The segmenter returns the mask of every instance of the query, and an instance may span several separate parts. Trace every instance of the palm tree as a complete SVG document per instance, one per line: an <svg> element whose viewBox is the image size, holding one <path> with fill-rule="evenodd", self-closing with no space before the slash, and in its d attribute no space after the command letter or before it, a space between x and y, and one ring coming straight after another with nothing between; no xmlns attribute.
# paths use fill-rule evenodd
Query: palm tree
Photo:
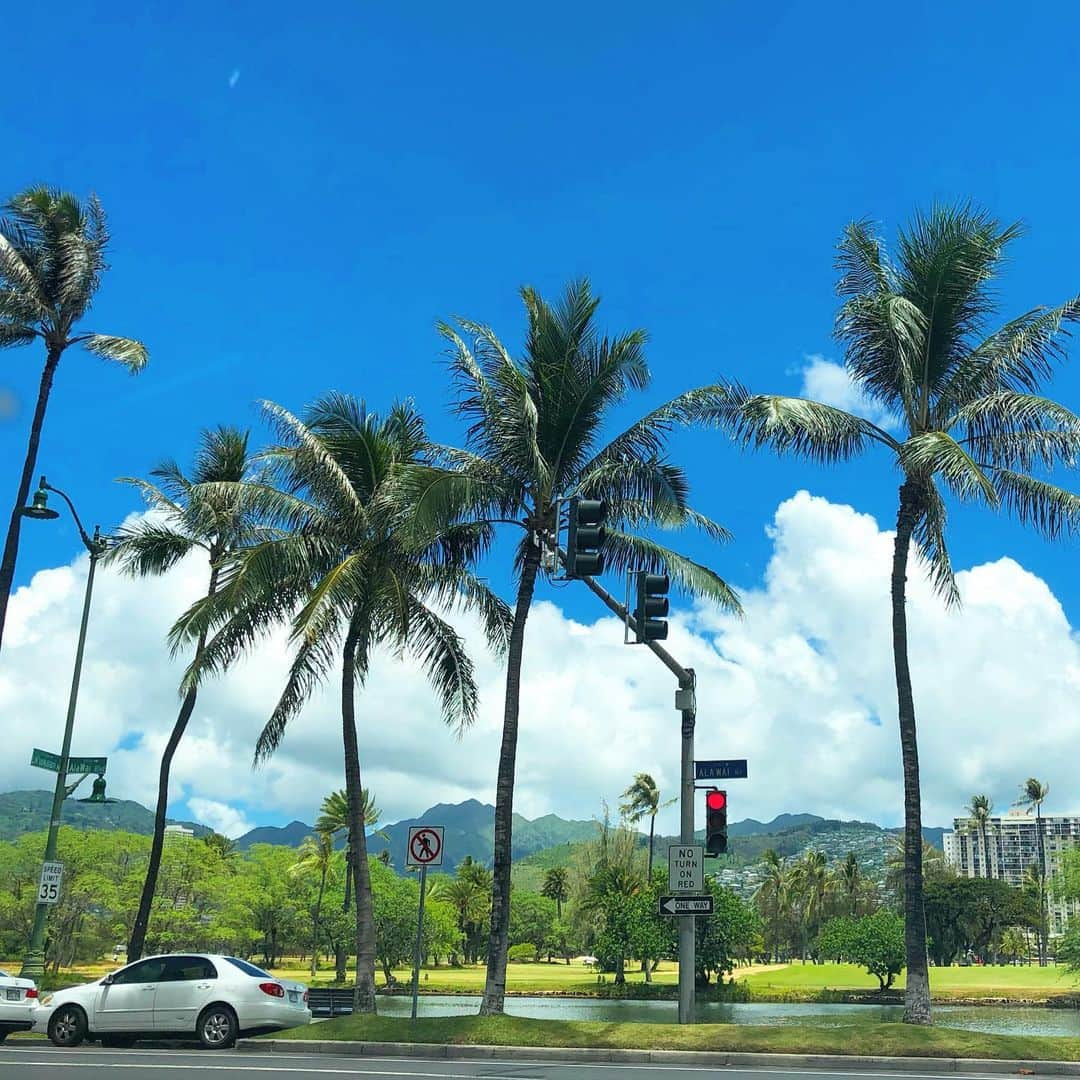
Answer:
<svg viewBox="0 0 1080 1080"><path fill-rule="evenodd" d="M1039 966L1046 966L1047 958L1046 868L1044 842L1041 814L1041 806L1050 792L1050 784L1044 784L1035 778L1028 778L1021 787L1021 794L1015 805L1025 807L1029 812L1034 809L1036 817L1037 847L1038 852L1040 925L1039 932Z"/></svg>
<svg viewBox="0 0 1080 1080"><path fill-rule="evenodd" d="M204 844L216 852L224 863L229 864L236 859L239 849L235 840L215 831L211 831L202 838Z"/></svg>
<svg viewBox="0 0 1080 1080"><path fill-rule="evenodd" d="M546 871L541 891L541 895L554 901L557 906L557 918L561 920L562 916L562 904L569 898L569 870L564 867L555 867Z"/></svg>
<svg viewBox="0 0 1080 1080"><path fill-rule="evenodd" d="M0 219L0 348L24 345L40 338L45 348L45 358L25 456L0 565L0 639L2 643L9 595L13 584L22 516L35 470L46 410L56 370L67 347L78 343L97 356L120 363L133 372L139 372L149 360L146 348L139 341L75 329L90 307L107 265L104 258L109 239L104 211L94 194L82 205L74 195L43 187L32 187L13 197L4 208L6 216Z"/></svg>
<svg viewBox="0 0 1080 1080"><path fill-rule="evenodd" d="M661 804L659 788L649 773L638 773L631 784L621 795L626 801L620 804L620 812L628 823L637 824L643 817L648 816L650 820L648 859L648 879L651 880L654 855L654 839L655 817L659 810L675 802L674 798Z"/></svg>
<svg viewBox="0 0 1080 1080"><path fill-rule="evenodd" d="M983 876L987 878L992 877L988 831L989 821L993 812L992 800L986 794L977 794L972 796L971 801L967 809L981 842L981 857L983 864Z"/></svg>
<svg viewBox="0 0 1080 1080"><path fill-rule="evenodd" d="M195 550L205 554L208 565L207 598L217 593L222 560L262 535L259 526L245 504L241 483L251 472L252 460L248 452L248 434L230 427L202 431L190 478L175 461L164 461L150 472L152 480L122 479L140 490L151 512L136 523L120 528L117 541L106 557L133 578L165 574ZM144 946L160 867L166 822L171 765L197 703L198 686L187 686L160 762L152 844L141 896L128 945L129 961L140 959ZM197 663L206 646L205 631L195 641L194 655Z"/></svg>
<svg viewBox="0 0 1080 1080"><path fill-rule="evenodd" d="M886 871L885 882L885 889L895 897L902 911L905 906L905 888L907 860L905 835L901 832L895 835L892 845L892 850L886 855L885 866ZM920 863L923 884L933 881L954 876L954 872L945 861L944 852L923 839Z"/></svg>
<svg viewBox="0 0 1080 1080"><path fill-rule="evenodd" d="M765 870L765 875L754 895L755 902L765 924L769 929L774 959L779 962L781 953L781 941L782 927L788 916L790 876L786 860L771 848L763 853L762 860Z"/></svg>
<svg viewBox="0 0 1080 1080"><path fill-rule="evenodd" d="M314 980L318 968L319 932L322 905L328 876L336 856L334 849L332 833L316 828L315 836L306 836L299 847L297 861L288 869L291 876L304 877L317 873L319 877L319 889L312 919L312 950L310 974Z"/></svg>
<svg viewBox="0 0 1080 1080"><path fill-rule="evenodd" d="M857 917L860 898L865 890L866 880L854 852L849 852L843 862L838 864L832 872L829 879L829 888L836 894L842 898L845 915L852 918Z"/></svg>
<svg viewBox="0 0 1080 1080"><path fill-rule="evenodd" d="M585 280L569 285L560 303L552 306L530 287L521 290L528 322L523 358L515 360L489 327L459 319L460 334L446 324L439 328L449 343L450 369L459 392L458 411L467 421L466 450L444 449L440 467L412 470L410 487L418 520L435 529L452 520L507 524L520 531L514 561L517 589L507 663L502 736L496 788L491 925L482 1015L503 1012L509 920L513 806L524 634L539 575L557 572L559 514L570 496L581 495L605 502L608 526L603 550L608 568L620 574L632 567L667 573L685 592L708 597L729 610L739 610L736 595L716 573L635 533L642 528L696 526L718 541L727 538L725 530L689 507L687 476L663 456L669 431L697 416L700 395L691 391L652 411L605 445L600 438L605 424L631 391L645 389L650 377L644 354L645 333L639 329L616 337L601 336L596 326L597 300Z"/></svg>
<svg viewBox="0 0 1080 1080"><path fill-rule="evenodd" d="M349 830L349 804L347 791L343 789L331 793L324 798L315 825L316 831L334 836L345 830L346 837L345 859L347 870L344 893L343 910L348 912L351 896L351 872L353 846ZM366 789L361 789L359 798L362 818L365 828L375 828L381 816L381 811L375 803L373 795ZM388 841L388 836L383 830L374 830L374 835Z"/></svg>
<svg viewBox="0 0 1080 1080"><path fill-rule="evenodd" d="M458 876L451 878L437 878L430 896L447 903L455 910L459 930L462 936L462 946L466 963L474 963L477 959L478 933L489 914L490 896L490 881L485 868L475 867L485 873L480 875L467 871L462 874L463 866L459 865Z"/></svg>
<svg viewBox="0 0 1080 1080"><path fill-rule="evenodd" d="M799 912L802 931L802 954L805 961L808 943L813 937L823 917L829 881L826 856L822 851L809 850L791 867L790 882L791 895L798 898Z"/></svg>
<svg viewBox="0 0 1080 1080"><path fill-rule="evenodd" d="M836 318L836 335L846 348L846 370L856 390L892 415L896 428L877 425L841 409L800 398L752 394L736 384L719 385L711 418L744 445L764 446L827 463L848 459L873 445L885 447L902 477L891 575L893 648L904 781L904 826L908 837L905 894L906 968L905 1021L931 1023L921 866L921 808L914 700L908 653L906 578L911 541L918 544L936 590L952 603L959 600L946 546L946 508L939 481L959 500L1007 509L1051 539L1080 529L1080 498L1034 473L1075 459L1080 446L1080 417L1036 392L1063 354L1064 324L1080 317L1080 297L1050 309L1038 308L988 332L988 323L996 308L992 282L1019 227L1003 227L984 212L966 205L935 208L900 233L896 263L889 260L883 242L867 221L849 224L840 242L837 259L843 303Z"/></svg>
<svg viewBox="0 0 1080 1080"><path fill-rule="evenodd" d="M398 483L403 464L420 461L428 446L423 420L410 406L400 405L381 417L350 396L334 393L310 406L303 421L273 403L263 406L282 442L264 455L281 486L248 484L267 518L284 533L239 554L228 566L228 584L210 601L195 606L173 631L181 641L209 626L218 628L199 663L189 670L189 683L221 669L271 628L287 621L295 650L282 694L256 745L256 763L266 761L280 745L288 725L336 664L341 672L341 711L353 888L355 893L357 967L353 1011L375 1012L375 937L355 709L356 686L363 685L378 647L413 656L438 695L446 724L460 731L472 723L478 706L473 667L461 638L439 611L457 603L479 613L491 645L503 647L509 630L509 610L468 568L487 548L492 531L481 525L457 525L430 534L423 545L412 543L411 504Z"/></svg>

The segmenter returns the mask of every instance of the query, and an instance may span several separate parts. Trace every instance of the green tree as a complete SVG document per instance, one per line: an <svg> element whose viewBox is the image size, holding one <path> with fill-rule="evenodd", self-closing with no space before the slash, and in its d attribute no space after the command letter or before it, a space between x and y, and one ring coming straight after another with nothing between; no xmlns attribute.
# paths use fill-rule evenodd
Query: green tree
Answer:
<svg viewBox="0 0 1080 1080"><path fill-rule="evenodd" d="M556 903L556 917L561 920L562 916L562 906L569 897L569 870L564 867L549 868L545 873L541 894Z"/></svg>
<svg viewBox="0 0 1080 1080"><path fill-rule="evenodd" d="M1080 316L1080 298L1049 309L1037 308L987 332L997 304L992 282L1019 227L1005 227L971 205L937 206L900 232L895 263L887 255L884 243L867 221L849 224L838 247L840 308L835 331L846 350L846 370L857 391L893 416L899 432L831 406L799 398L752 394L734 383L719 387L712 418L746 446L768 446L827 463L848 459L875 445L885 447L902 476L891 578L893 645L904 783L906 968L905 1022L931 1023L931 1011L922 897L921 803L914 698L908 653L906 578L911 541L919 545L935 588L952 603L959 599L946 547L946 509L941 483L959 500L1005 509L1051 538L1075 532L1080 522L1080 498L1035 474L1035 469L1074 462L1080 443L1080 417L1036 392L1063 354L1064 324Z"/></svg>
<svg viewBox="0 0 1080 1080"><path fill-rule="evenodd" d="M744 902L730 889L722 886L710 877L705 886L714 898L714 915L695 917L696 933L696 979L706 985L714 974L721 983L724 975L731 975L737 962L751 958L755 942L759 942L762 926L760 917L752 905Z"/></svg>
<svg viewBox="0 0 1080 1080"><path fill-rule="evenodd" d="M675 802L674 798L661 804L659 787L649 773L636 773L633 781L622 794L624 802L620 804L620 812L629 824L636 824L648 815L649 821L648 876L651 880L653 866L655 817L660 809Z"/></svg>
<svg viewBox="0 0 1080 1080"><path fill-rule="evenodd" d="M320 814L315 823L315 831L335 837L344 830L346 836L345 859L347 871L344 891L343 910L348 910L350 902L352 874L352 856L353 846L349 829L349 806L348 793L343 788L326 796L321 805ZM381 812L374 800L374 796L366 789L362 788L359 795L361 814L365 829L370 828L374 830L374 835L388 841L387 833L374 828L380 820Z"/></svg>
<svg viewBox="0 0 1080 1080"><path fill-rule="evenodd" d="M162 462L150 472L152 480L123 479L141 492L152 512L140 520L118 530L118 541L106 557L133 578L165 574L196 550L205 554L208 566L207 599L216 594L223 560L259 538L260 531L245 503L242 481L249 476L252 465L246 432L222 427L202 432L190 477L173 460ZM172 762L197 704L198 687L193 683L187 686L160 761L153 838L142 895L128 942L128 960L133 962L142 956L161 860L167 816L169 782ZM197 664L206 648L206 631L201 632L194 643L194 659Z"/></svg>
<svg viewBox="0 0 1080 1080"><path fill-rule="evenodd" d="M557 918L556 905L551 899L539 894L515 889L511 897L510 945L525 943L532 945L535 949L537 956L546 948Z"/></svg>
<svg viewBox="0 0 1080 1080"><path fill-rule="evenodd" d="M360 758L356 724L356 686L366 680L375 651L382 648L414 657L439 697L446 724L461 731L473 721L478 703L472 663L460 636L438 610L455 603L480 613L490 643L504 645L510 624L507 608L472 572L469 566L486 550L491 530L481 525L449 526L416 545L410 519L414 508L399 483L402 466L421 460L429 446L422 418L409 406L398 406L382 417L351 397L334 393L311 406L302 421L277 405L264 405L281 442L264 455L281 486L247 484L269 522L283 534L241 552L228 563L228 584L209 602L197 605L173 631L181 641L212 625L217 631L188 677L189 683L219 670L274 626L287 621L294 650L284 690L256 745L256 761L265 761L279 746L287 726L337 664L341 680L341 714L353 883L356 900L356 955L355 1012L375 1012L375 931L363 815Z"/></svg>
<svg viewBox="0 0 1080 1080"><path fill-rule="evenodd" d="M1027 954L1027 942L1025 934L1018 927L1009 927L1003 933L1001 938L1000 949L1001 954L1015 964Z"/></svg>
<svg viewBox="0 0 1080 1080"><path fill-rule="evenodd" d="M83 205L74 195L38 185L16 195L5 205L0 224L0 348L24 345L40 339L46 351L26 452L0 563L0 639L2 643L8 602L14 577L22 518L34 474L47 406L57 368L67 347L78 344L99 357L120 363L133 373L141 370L149 360L145 346L135 340L76 329L89 310L107 265L104 259L109 239L102 205L93 194Z"/></svg>
<svg viewBox="0 0 1080 1080"><path fill-rule="evenodd" d="M439 878L434 894L438 900L444 902L455 912L466 963L475 963L479 959L483 944L483 927L490 910L490 872L467 857L458 867L456 878Z"/></svg>
<svg viewBox="0 0 1080 1080"><path fill-rule="evenodd" d="M1038 857L1040 922L1039 929L1039 966L1047 966L1047 934L1046 871L1045 848L1041 814L1041 806L1049 794L1050 788L1049 784L1044 784L1035 778L1028 778L1021 787L1021 794L1015 805L1024 806L1028 811L1035 810Z"/></svg>
<svg viewBox="0 0 1080 1080"><path fill-rule="evenodd" d="M297 861L290 867L289 874L294 877L317 876L319 883L318 892L315 905L312 911L311 967L310 972L313 980L318 969L318 960L321 912L326 889L327 880L338 854L333 850L333 832L316 829L315 835L304 838L297 852Z"/></svg>
<svg viewBox="0 0 1080 1080"><path fill-rule="evenodd" d="M843 913L853 918L866 913L866 909L872 902L872 892L875 884L866 878L854 853L850 851L843 861L835 866L829 875L827 888L831 894L838 901Z"/></svg>
<svg viewBox="0 0 1080 1080"><path fill-rule="evenodd" d="M806 958L809 943L813 940L824 917L830 882L826 856L821 851L809 850L791 867L790 892L793 902L798 911L801 929L802 956Z"/></svg>
<svg viewBox="0 0 1080 1080"><path fill-rule="evenodd" d="M650 412L604 446L602 430L631 391L643 390L649 383L644 330L603 337L594 321L598 303L586 281L570 284L558 305L549 304L531 287L521 290L528 323L523 358L516 360L488 326L460 320L461 334L445 324L439 328L450 344L450 368L459 392L458 411L468 422L466 450L444 450L442 467L414 470L411 490L418 518L436 528L455 520L510 524L520 532L514 562L517 587L507 666L502 735L496 790L491 928L481 1014L502 1013L505 993L512 851L512 825L524 634L539 575L556 571L559 515L569 496L579 495L603 500L608 511L604 555L608 568L620 574L633 567L669 573L679 589L710 598L728 610L739 610L735 594L717 574L639 534L646 528L696 526L715 539L726 539L725 530L690 508L686 474L664 457L669 431L696 416L700 397L691 391Z"/></svg>
<svg viewBox="0 0 1080 1080"><path fill-rule="evenodd" d="M791 916L790 896L791 876L786 860L770 847L763 854L764 877L754 895L754 901L766 931L766 949L776 961L780 960L785 936L784 932Z"/></svg>
<svg viewBox="0 0 1080 1080"><path fill-rule="evenodd" d="M369 870L372 884L373 910L377 956L387 986L394 985L393 968L411 964L416 938L419 898L419 887L417 881L400 877L375 859L370 859Z"/></svg>
<svg viewBox="0 0 1080 1080"><path fill-rule="evenodd" d="M877 977L881 991L889 989L904 967L905 957L905 938L903 918L888 909L880 909L876 912L853 921L849 953L851 961L866 968L867 972Z"/></svg>
<svg viewBox="0 0 1080 1080"><path fill-rule="evenodd" d="M971 801L967 809L972 823L974 824L981 843L981 860L983 864L983 876L988 878L992 877L990 851L988 835L988 825L993 812L993 803L986 794L977 794L972 796Z"/></svg>

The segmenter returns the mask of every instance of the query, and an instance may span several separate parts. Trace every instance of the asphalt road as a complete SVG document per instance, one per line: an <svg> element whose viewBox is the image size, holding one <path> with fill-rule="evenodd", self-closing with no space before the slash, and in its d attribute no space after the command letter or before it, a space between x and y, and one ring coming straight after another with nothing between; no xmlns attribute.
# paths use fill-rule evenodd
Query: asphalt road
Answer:
<svg viewBox="0 0 1080 1080"><path fill-rule="evenodd" d="M883 1071L785 1069L779 1068L714 1068L667 1065L529 1063L525 1061L442 1061L402 1058L336 1058L329 1055L262 1054L189 1050L145 1050L105 1051L92 1046L65 1051L46 1045L7 1045L0 1047L0 1080L93 1080L111 1078L118 1080L246 1080L289 1080L310 1077L320 1080L354 1080L358 1078L400 1078L410 1080L625 1080L671 1076L671 1080L698 1080L685 1074L722 1077L726 1080L797 1080L802 1077L824 1080L831 1077L882 1080L964 1080L965 1074L935 1070L930 1061L924 1073L891 1073ZM983 1080L978 1074L968 1074L968 1080ZM1002 1080L999 1074L984 1080Z"/></svg>

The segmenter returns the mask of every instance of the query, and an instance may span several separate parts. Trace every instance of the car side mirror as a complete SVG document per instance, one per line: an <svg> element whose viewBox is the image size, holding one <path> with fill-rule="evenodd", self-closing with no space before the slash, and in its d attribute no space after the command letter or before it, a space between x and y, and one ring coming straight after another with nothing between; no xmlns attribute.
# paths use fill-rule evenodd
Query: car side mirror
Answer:
<svg viewBox="0 0 1080 1080"><path fill-rule="evenodd" d="M108 987L114 983L114 975L109 975L101 980L101 985Z"/></svg>

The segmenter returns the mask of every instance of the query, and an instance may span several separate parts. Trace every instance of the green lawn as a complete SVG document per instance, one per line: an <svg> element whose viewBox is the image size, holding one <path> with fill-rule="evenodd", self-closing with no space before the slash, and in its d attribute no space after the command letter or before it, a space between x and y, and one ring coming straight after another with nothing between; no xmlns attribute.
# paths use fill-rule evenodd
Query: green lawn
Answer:
<svg viewBox="0 0 1080 1080"><path fill-rule="evenodd" d="M1036 1000L1080 990L1076 977L1057 967L1032 966L983 966L930 968L931 992L938 1001L957 997L976 998L1012 997ZM824 989L847 989L874 990L878 985L877 979L856 966L844 964L807 964L795 963L781 969L748 974L745 979L755 998L774 996L796 996ZM903 989L904 979L902 974L895 985Z"/></svg>
<svg viewBox="0 0 1080 1080"><path fill-rule="evenodd" d="M924 1028L856 1020L832 1023L831 1017L813 1025L778 1025L772 1026L651 1024L537 1020L506 1016L409 1019L367 1016L340 1018L276 1036L293 1039L403 1042L438 1044L583 1047L945 1057L973 1057L1020 1060L1080 1060L1080 1039L1070 1038L992 1035L938 1027Z"/></svg>

